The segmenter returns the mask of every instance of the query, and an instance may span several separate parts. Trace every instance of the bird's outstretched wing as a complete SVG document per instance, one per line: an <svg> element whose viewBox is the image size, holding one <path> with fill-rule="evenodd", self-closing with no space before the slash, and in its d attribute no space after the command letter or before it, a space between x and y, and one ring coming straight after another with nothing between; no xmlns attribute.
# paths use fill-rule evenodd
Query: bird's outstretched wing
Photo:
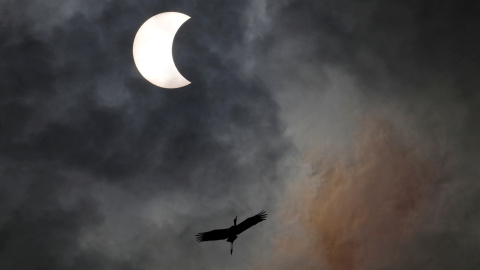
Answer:
<svg viewBox="0 0 480 270"><path fill-rule="evenodd" d="M260 213L245 220L236 226L236 233L238 234L246 230L256 224L266 219L267 215L265 211L261 211Z"/></svg>
<svg viewBox="0 0 480 270"><path fill-rule="evenodd" d="M227 239L229 236L229 229L217 229L219 230L214 230L207 232L200 233L196 234L196 240L199 242L207 241L211 241Z"/></svg>

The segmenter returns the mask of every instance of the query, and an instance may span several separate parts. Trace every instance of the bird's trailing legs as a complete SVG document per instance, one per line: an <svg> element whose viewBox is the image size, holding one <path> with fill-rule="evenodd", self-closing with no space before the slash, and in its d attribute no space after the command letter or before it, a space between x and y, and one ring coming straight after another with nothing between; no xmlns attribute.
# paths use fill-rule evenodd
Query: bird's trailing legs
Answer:
<svg viewBox="0 0 480 270"><path fill-rule="evenodd" d="M233 253L233 244L234 240L238 237L234 235L234 236L229 237L227 240L227 242L230 242L231 244L231 256Z"/></svg>

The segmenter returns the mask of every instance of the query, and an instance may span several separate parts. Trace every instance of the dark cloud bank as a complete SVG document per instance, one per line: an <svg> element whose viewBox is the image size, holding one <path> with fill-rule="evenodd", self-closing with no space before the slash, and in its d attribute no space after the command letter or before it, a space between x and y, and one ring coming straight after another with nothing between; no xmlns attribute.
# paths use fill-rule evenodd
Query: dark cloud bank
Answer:
<svg viewBox="0 0 480 270"><path fill-rule="evenodd" d="M475 14L480 5L465 1L252 1L248 2L214 1L0 1L1 50L0 111L0 269L424 269L478 269L480 215L478 210L479 112L480 35L480 21ZM148 18L163 11L181 11L193 17L178 32L173 51L178 68L193 84L178 90L160 90L142 79L132 62L131 47L136 30ZM237 214L240 220L265 208L270 214L269 219L235 241L235 256L229 256L228 242L197 244L192 236L199 231L230 226Z"/></svg>

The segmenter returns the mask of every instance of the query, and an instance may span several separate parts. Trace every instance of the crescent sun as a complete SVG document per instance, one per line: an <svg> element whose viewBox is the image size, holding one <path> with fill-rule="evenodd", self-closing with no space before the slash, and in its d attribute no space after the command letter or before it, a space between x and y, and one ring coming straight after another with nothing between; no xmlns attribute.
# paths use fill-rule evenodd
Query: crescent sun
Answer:
<svg viewBox="0 0 480 270"><path fill-rule="evenodd" d="M156 15L145 21L136 34L133 44L133 54L135 65L143 77L151 83L157 86L170 89L182 87L191 83L182 76L176 67L174 62L172 53L173 41L176 33L183 23L191 18L184 14L176 12L164 12Z"/></svg>

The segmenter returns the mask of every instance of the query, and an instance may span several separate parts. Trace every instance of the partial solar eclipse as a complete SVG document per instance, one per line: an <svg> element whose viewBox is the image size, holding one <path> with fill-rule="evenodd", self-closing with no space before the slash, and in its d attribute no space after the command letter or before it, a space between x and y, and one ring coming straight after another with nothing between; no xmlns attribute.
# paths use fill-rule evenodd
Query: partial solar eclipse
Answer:
<svg viewBox="0 0 480 270"><path fill-rule="evenodd" d="M175 65L172 53L173 41L176 33L182 24L191 17L184 14L175 12L164 12L156 15L147 20L139 29L135 37L133 45L133 57L137 68L143 77L151 83L159 87L171 89L185 86L191 83L181 75Z"/></svg>

